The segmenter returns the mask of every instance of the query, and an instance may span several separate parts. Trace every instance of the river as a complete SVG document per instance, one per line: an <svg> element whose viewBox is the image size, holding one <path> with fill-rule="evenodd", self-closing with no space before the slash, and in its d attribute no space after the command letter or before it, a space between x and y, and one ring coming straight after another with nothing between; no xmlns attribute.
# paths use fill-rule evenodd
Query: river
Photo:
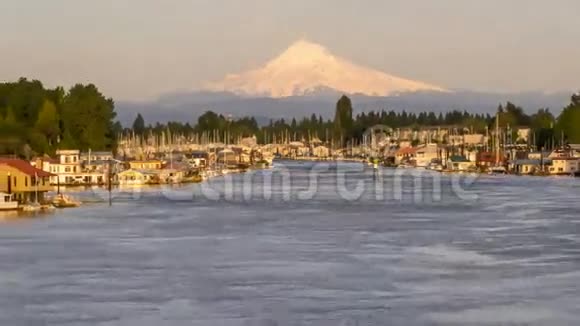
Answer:
<svg viewBox="0 0 580 326"><path fill-rule="evenodd" d="M446 175L422 177L420 185L414 171L401 176L387 169L380 173L356 164L318 165L302 162L277 162L275 169L216 178L207 183L176 188L149 188L116 190L112 195L113 203L97 202L32 218L10 219L0 223L0 325L152 325L506 325L571 325L580 323L580 179L534 177ZM77 196L107 199L107 194L95 189L72 193Z"/></svg>

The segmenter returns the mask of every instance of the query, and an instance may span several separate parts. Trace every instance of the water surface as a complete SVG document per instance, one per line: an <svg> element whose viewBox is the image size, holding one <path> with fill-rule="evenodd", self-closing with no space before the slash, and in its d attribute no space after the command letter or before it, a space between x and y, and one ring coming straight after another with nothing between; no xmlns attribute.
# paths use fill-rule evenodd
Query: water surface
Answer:
<svg viewBox="0 0 580 326"><path fill-rule="evenodd" d="M580 180L482 176L465 189L470 199L460 198L452 191L451 176L442 176L440 200L432 198L430 180L425 181L422 199L415 199L413 178L403 177L401 199L386 191L380 200L375 186L368 186L360 197L348 201L339 194L335 169L320 174L314 197L300 200L298 193L309 187L310 163L287 163L292 183L290 188L274 175L269 201L255 194L244 197L244 175L214 179L210 184L218 190L231 183L232 193L218 200L202 197L199 184L167 191L149 187L137 193L114 194L113 206L95 203L41 217L0 222L0 325L411 325L575 325L580 321ZM351 188L359 179L374 185L372 169L348 174L347 183ZM263 180L276 170L258 172L250 183L254 193L264 193ZM392 189L393 177L386 177L384 189Z"/></svg>

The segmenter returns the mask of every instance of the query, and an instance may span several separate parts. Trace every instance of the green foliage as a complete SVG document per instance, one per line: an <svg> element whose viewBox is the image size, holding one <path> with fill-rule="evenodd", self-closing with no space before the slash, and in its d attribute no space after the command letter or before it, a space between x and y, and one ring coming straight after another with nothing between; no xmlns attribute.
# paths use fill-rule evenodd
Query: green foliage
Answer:
<svg viewBox="0 0 580 326"><path fill-rule="evenodd" d="M536 148L540 149L545 148L549 148L554 138L554 127L556 123L556 119L549 109L540 109L534 114L530 117L530 126L534 132L535 144Z"/></svg>
<svg viewBox="0 0 580 326"><path fill-rule="evenodd" d="M6 115L4 119L5 128L6 127L17 126L18 124L12 108L10 107L9 106L6 110Z"/></svg>
<svg viewBox="0 0 580 326"><path fill-rule="evenodd" d="M207 111L202 115L198 118L198 122L196 128L195 128L197 132L212 131L216 130L221 131L225 130L226 122L225 116L219 115L212 111Z"/></svg>
<svg viewBox="0 0 580 326"><path fill-rule="evenodd" d="M61 87L46 90L40 81L32 81L22 78L15 83L0 83L0 144L0 154L15 154L23 157L32 154L52 153L56 148L76 148L84 150L91 148L95 150L113 149L115 142L113 123L115 116L113 101L100 94L94 85L77 85L67 92Z"/></svg>
<svg viewBox="0 0 580 326"><path fill-rule="evenodd" d="M116 116L113 100L103 96L93 84L85 85L77 84L69 92L63 102L62 115L63 127L70 133L74 140L75 147L84 150L92 149L95 150L112 150L114 146L113 121Z"/></svg>
<svg viewBox="0 0 580 326"><path fill-rule="evenodd" d="M343 144L345 140L351 138L352 133L353 129L353 111L351 99L344 95L338 100L336 106L334 122L334 135L337 140L340 140L340 143Z"/></svg>
<svg viewBox="0 0 580 326"><path fill-rule="evenodd" d="M46 99L40 111L34 128L36 132L44 137L44 139L49 146L56 143L60 134L60 122L56 107L53 102ZM50 148L47 146L43 146L41 152L47 152ZM35 147L33 143L32 146L34 148L39 148Z"/></svg>
<svg viewBox="0 0 580 326"><path fill-rule="evenodd" d="M557 123L556 132L556 136L557 136L563 133L568 143L573 143L577 144L580 143L580 97L575 95L576 96L572 96L571 104L566 107L562 112L558 118Z"/></svg>
<svg viewBox="0 0 580 326"><path fill-rule="evenodd" d="M146 128L144 119L140 113L139 113L133 123L133 124L132 128L136 135L143 135L145 131L145 127Z"/></svg>

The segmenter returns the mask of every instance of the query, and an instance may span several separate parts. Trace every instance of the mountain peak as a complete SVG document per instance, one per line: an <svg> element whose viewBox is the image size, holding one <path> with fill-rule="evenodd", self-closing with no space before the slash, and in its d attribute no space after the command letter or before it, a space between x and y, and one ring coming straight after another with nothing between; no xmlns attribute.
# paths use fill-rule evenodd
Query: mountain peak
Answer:
<svg viewBox="0 0 580 326"><path fill-rule="evenodd" d="M332 61L334 57L326 48L321 45L307 41L302 39L294 43L276 58L268 63L267 66L290 66L303 65L320 64L328 61Z"/></svg>
<svg viewBox="0 0 580 326"><path fill-rule="evenodd" d="M331 55L326 48L320 44L314 43L304 39L302 39L295 42L289 47L284 51L283 55Z"/></svg>
<svg viewBox="0 0 580 326"><path fill-rule="evenodd" d="M323 46L306 40L302 39L295 42L277 57L267 63L261 68L238 74L228 75L222 82L210 83L206 84L205 90L233 92L240 95L278 97L298 96L315 92L320 89L329 89L348 94L362 94L374 96L387 96L406 92L427 91L446 91L442 88L417 81L407 80L354 64L345 59L335 56Z"/></svg>

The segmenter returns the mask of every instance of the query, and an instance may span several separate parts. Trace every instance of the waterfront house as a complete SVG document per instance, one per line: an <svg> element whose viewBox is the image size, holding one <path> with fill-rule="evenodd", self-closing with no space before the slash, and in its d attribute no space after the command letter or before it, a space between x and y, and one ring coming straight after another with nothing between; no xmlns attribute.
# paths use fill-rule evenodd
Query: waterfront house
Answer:
<svg viewBox="0 0 580 326"><path fill-rule="evenodd" d="M174 184L183 182L186 172L186 170L175 168L166 167L166 168L161 169L159 172L159 182L165 184Z"/></svg>
<svg viewBox="0 0 580 326"><path fill-rule="evenodd" d="M44 201L44 194L52 189L50 182L51 173L44 171L33 166L27 161L16 159L0 159L0 192L13 196L13 199L21 203L40 202Z"/></svg>
<svg viewBox="0 0 580 326"><path fill-rule="evenodd" d="M190 164L186 162L172 162L160 170L159 171L159 183L168 183L172 184L179 183L183 182L185 178L192 175L195 168L192 168Z"/></svg>
<svg viewBox="0 0 580 326"><path fill-rule="evenodd" d="M158 160L152 159L154 160L140 160L130 161L128 162L130 169L137 170L158 170L162 168L163 164L162 160Z"/></svg>
<svg viewBox="0 0 580 326"><path fill-rule="evenodd" d="M435 161L441 160L442 155L442 151L437 144L428 144L426 145L422 145L417 147L415 151L415 159L417 167L426 167L430 164Z"/></svg>
<svg viewBox="0 0 580 326"><path fill-rule="evenodd" d="M475 163L469 160L463 156L457 155L452 155L454 156L450 156L448 162L447 166L454 171L469 171L475 168Z"/></svg>
<svg viewBox="0 0 580 326"><path fill-rule="evenodd" d="M580 159L572 157L552 157L552 163L548 170L551 175L575 175L580 171L579 166Z"/></svg>
<svg viewBox="0 0 580 326"><path fill-rule="evenodd" d="M495 152L490 152L480 151L482 152L478 152L475 156L476 165L482 167L490 167L498 165L497 164L501 165L505 165L504 164L506 160L504 153L499 152L499 158Z"/></svg>
<svg viewBox="0 0 580 326"><path fill-rule="evenodd" d="M230 149L225 148L217 152L217 162L224 165L228 167L236 167L239 163L239 155L234 151Z"/></svg>
<svg viewBox="0 0 580 326"><path fill-rule="evenodd" d="M78 150L57 150L56 152L58 163L54 164L50 164L55 168L53 170L55 174L72 174L81 172L80 151Z"/></svg>
<svg viewBox="0 0 580 326"><path fill-rule="evenodd" d="M52 174L50 181L50 185L95 185L104 184L107 179L109 161L92 161L91 165L85 165L80 158L80 151L76 150L57 150L58 159L53 159L44 157L36 159L33 163L36 167Z"/></svg>
<svg viewBox="0 0 580 326"><path fill-rule="evenodd" d="M192 166L196 168L204 168L208 166L210 161L210 156L208 152L207 151L203 151L197 150L199 151L193 151L184 155L187 162Z"/></svg>
<svg viewBox="0 0 580 326"><path fill-rule="evenodd" d="M114 156L112 152L108 151L87 151L89 152L84 152L80 154L80 160L83 164L88 165L92 165L93 162L106 162L114 159Z"/></svg>
<svg viewBox="0 0 580 326"><path fill-rule="evenodd" d="M76 181L77 173L81 173L80 150L70 149L62 149L56 151L57 158L55 162L50 162L50 171L53 175L50 180L51 185L63 184L71 185L77 183ZM82 176L80 179L82 180Z"/></svg>
<svg viewBox="0 0 580 326"><path fill-rule="evenodd" d="M539 173L542 173L545 166L552 163L548 160L532 159L518 159L516 160L510 161L508 169L513 172L520 175L531 175Z"/></svg>
<svg viewBox="0 0 580 326"><path fill-rule="evenodd" d="M120 185L136 185L159 184L160 182L160 170L147 170L129 169L119 173L115 176L116 182Z"/></svg>
<svg viewBox="0 0 580 326"><path fill-rule="evenodd" d="M415 162L417 149L413 147L408 147L404 148L401 148L396 152L395 157L395 163L398 164L414 161Z"/></svg>

